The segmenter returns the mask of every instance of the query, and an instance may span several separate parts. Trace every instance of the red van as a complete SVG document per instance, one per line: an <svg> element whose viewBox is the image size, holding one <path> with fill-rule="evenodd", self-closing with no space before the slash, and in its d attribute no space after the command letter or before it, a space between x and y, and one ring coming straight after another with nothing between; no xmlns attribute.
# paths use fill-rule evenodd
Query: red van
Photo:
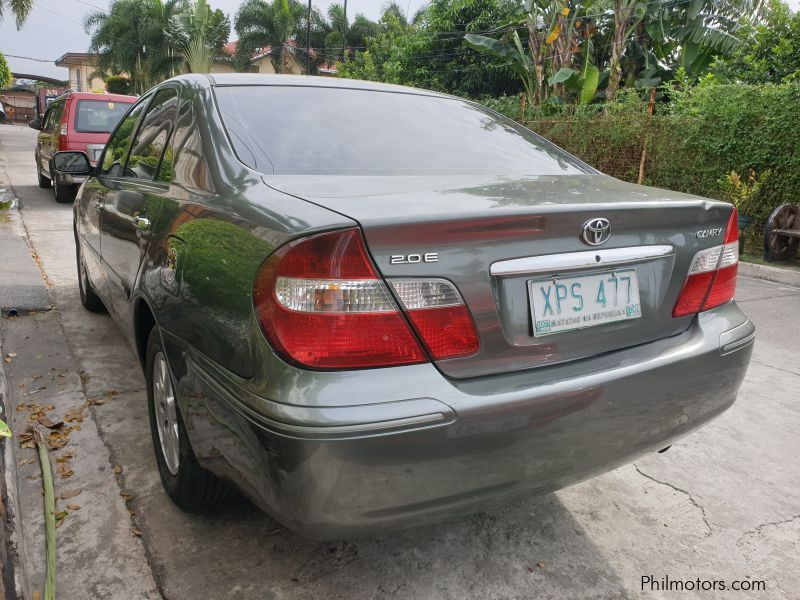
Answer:
<svg viewBox="0 0 800 600"><path fill-rule="evenodd" d="M42 118L31 121L30 126L40 130L35 151L39 185L43 188L53 187L56 202L71 202L74 198L77 187L85 178L65 174L54 176L51 161L54 152L70 150L86 152L93 166L96 163L111 133L133 103L138 99L134 96L67 91L51 102Z"/></svg>

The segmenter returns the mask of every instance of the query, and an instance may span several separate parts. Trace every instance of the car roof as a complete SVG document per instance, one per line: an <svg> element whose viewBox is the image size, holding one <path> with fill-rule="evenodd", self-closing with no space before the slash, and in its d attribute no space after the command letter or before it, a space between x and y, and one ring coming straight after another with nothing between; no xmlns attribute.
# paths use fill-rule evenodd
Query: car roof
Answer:
<svg viewBox="0 0 800 600"><path fill-rule="evenodd" d="M220 73L207 75L213 86L278 86L311 87L346 89L352 89L412 94L446 98L452 98L452 96L424 89L369 81L322 76L265 74L243 73Z"/></svg>
<svg viewBox="0 0 800 600"><path fill-rule="evenodd" d="M89 100L112 101L130 103L135 102L139 98L135 96L116 94L85 92L77 92L68 90L53 100L55 101L65 98L72 98L78 100L91 99Z"/></svg>

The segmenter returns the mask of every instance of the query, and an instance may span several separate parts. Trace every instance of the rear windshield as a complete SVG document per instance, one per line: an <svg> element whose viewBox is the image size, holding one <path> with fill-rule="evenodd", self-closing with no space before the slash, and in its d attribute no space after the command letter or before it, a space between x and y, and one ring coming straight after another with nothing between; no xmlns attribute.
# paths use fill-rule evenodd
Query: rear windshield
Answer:
<svg viewBox="0 0 800 600"><path fill-rule="evenodd" d="M318 87L268 86L217 86L215 92L222 118L240 160L263 172L281 174L378 174L387 175L446 174L557 175L591 173L590 168L527 129L510 120L463 100L413 94Z"/></svg>
<svg viewBox="0 0 800 600"><path fill-rule="evenodd" d="M121 119L130 107L132 103L106 100L78 100L74 127L77 132L90 133L110 133Z"/></svg>

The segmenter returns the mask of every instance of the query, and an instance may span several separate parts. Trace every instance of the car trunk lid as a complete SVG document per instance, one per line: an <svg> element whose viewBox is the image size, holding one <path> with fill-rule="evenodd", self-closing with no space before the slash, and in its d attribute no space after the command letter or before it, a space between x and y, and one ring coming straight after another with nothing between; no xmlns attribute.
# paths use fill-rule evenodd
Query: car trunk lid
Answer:
<svg viewBox="0 0 800 600"><path fill-rule="evenodd" d="M546 176L517 179L485 176L412 177L296 176L271 176L265 179L271 187L333 210L359 222L376 265L385 278L446 278L456 285L473 317L480 340L480 350L472 356L438 361L437 365L447 376L463 378L531 368L593 356L679 334L689 326L693 317L672 318L672 310L695 252L721 243L731 206L674 192L628 184L603 175ZM638 295L612 317L620 320L603 323L603 317L564 331L535 331L541 318L557 318L554 286L581 283L587 303L591 295L597 308L599 282L628 277L638 284ZM585 223L607 218L610 238L599 246L591 246L581 236ZM561 306L571 319L570 328L583 316L575 301ZM551 287L550 310L541 303Z"/></svg>

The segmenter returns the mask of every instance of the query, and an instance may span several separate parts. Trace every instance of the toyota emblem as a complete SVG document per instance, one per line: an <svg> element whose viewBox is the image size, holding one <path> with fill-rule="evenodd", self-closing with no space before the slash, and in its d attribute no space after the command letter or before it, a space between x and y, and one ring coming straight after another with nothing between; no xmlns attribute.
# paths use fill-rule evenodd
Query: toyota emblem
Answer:
<svg viewBox="0 0 800 600"><path fill-rule="evenodd" d="M610 238L611 230L611 225L608 219L604 218L593 218L588 220L583 224L580 237L586 244L593 246L598 246L603 244Z"/></svg>

